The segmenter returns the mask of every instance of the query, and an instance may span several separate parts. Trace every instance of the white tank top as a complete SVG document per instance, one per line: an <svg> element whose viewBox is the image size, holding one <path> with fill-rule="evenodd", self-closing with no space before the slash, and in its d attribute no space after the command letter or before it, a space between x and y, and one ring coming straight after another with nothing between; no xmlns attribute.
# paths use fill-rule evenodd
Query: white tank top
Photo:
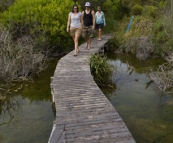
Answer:
<svg viewBox="0 0 173 143"><path fill-rule="evenodd" d="M69 15L71 19L70 27L75 28L81 28L81 21L80 20L81 16L81 12L79 12L75 15L71 12L70 11Z"/></svg>

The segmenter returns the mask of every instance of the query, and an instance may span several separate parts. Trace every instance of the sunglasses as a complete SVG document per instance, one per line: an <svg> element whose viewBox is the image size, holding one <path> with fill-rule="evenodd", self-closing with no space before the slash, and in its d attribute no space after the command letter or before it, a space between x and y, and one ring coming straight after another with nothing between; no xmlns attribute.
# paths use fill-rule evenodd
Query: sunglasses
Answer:
<svg viewBox="0 0 173 143"><path fill-rule="evenodd" d="M79 9L77 8L72 8L75 9Z"/></svg>

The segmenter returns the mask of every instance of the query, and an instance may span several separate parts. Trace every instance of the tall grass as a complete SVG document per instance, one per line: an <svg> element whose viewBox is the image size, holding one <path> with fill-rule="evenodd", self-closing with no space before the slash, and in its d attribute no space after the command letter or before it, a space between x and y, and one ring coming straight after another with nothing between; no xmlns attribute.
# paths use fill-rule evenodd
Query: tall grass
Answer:
<svg viewBox="0 0 173 143"><path fill-rule="evenodd" d="M91 73L95 81L98 85L105 85L110 83L111 82L111 78L113 73L115 70L115 69L108 61L106 56L103 57L99 54L91 54L90 60L89 61L90 65Z"/></svg>

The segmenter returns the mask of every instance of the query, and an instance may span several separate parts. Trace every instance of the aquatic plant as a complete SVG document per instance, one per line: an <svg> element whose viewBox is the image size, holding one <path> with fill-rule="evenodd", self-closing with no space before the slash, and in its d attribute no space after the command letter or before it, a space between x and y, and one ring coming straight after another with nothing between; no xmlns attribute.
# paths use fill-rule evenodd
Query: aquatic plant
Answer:
<svg viewBox="0 0 173 143"><path fill-rule="evenodd" d="M91 54L90 61L89 59L91 73L94 79L98 85L105 85L109 83L110 83L112 75L115 70L113 66L114 65L112 65L107 61L107 57L105 56L102 57L100 54Z"/></svg>

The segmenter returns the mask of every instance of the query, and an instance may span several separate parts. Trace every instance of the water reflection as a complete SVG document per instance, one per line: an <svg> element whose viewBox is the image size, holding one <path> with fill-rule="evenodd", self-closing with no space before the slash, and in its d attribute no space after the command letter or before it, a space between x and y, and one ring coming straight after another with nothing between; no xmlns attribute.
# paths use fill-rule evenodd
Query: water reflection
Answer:
<svg viewBox="0 0 173 143"><path fill-rule="evenodd" d="M0 142L3 143L44 143L48 141L52 129L54 117L54 114L52 110L52 103L50 87L50 77L54 75L53 74L58 60L57 58L56 60L52 61L48 68L38 76L34 78L34 82L30 83L19 83L20 88L22 84L22 88L16 92L16 90L13 90L13 93L4 97L4 100L0 100Z"/></svg>
<svg viewBox="0 0 173 143"><path fill-rule="evenodd" d="M167 94L160 91L157 87L155 83L148 78L148 74L157 69L159 64L160 65L166 61L159 59L149 59L145 61L141 61L135 58L135 56L128 54L116 55L112 53L108 53L108 58L110 62L118 69L117 73L113 75L114 82L116 83L117 89L101 89L116 109L125 122L135 139L137 143L172 143L173 141L173 99L173 95Z"/></svg>
<svg viewBox="0 0 173 143"><path fill-rule="evenodd" d="M17 96L17 98L15 97L9 96L5 96L3 100L1 100L0 109L0 116L1 114L0 118L1 116L0 120L1 118L0 126L4 125L5 124L9 124L14 118L14 113L15 111L19 111L21 108L20 102L22 102L22 100L21 96Z"/></svg>

